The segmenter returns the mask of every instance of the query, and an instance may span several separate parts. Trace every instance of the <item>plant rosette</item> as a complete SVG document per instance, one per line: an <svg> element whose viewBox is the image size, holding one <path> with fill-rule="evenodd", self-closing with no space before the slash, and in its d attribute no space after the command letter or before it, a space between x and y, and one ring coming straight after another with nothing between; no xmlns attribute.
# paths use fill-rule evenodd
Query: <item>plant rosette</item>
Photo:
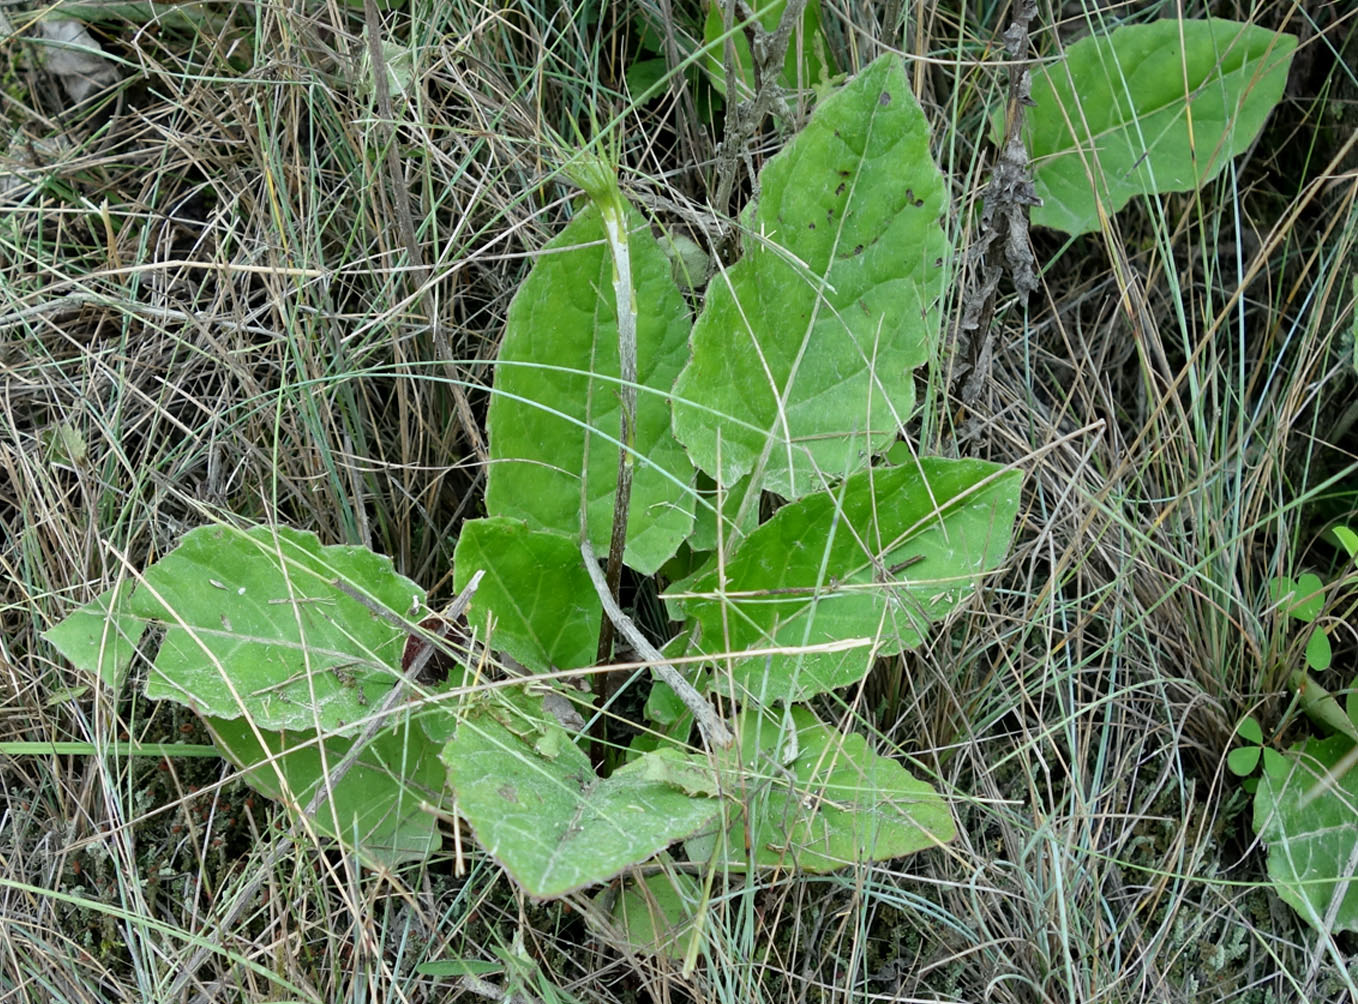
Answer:
<svg viewBox="0 0 1358 1004"><path fill-rule="evenodd" d="M760 172L758 200L740 214L744 254L710 279L700 314L691 320L668 250L617 187L615 167L589 150L568 160L589 201L542 253L513 300L494 370L485 517L464 524L454 554L455 579L472 633L470 653L430 637L425 593L377 555L286 528L202 526L139 576L109 590L46 633L75 665L120 689L153 624L164 633L144 683L148 697L180 701L201 715L249 783L282 803L303 824L378 866L423 858L439 847L438 815L456 813L528 894L547 898L598 884L668 849L725 871L773 868L818 872L906 855L952 840L956 827L944 796L858 735L823 721L806 701L861 681L878 658L913 647L1006 559L1017 516L1022 474L983 461L922 458L898 448L915 404L916 369L937 358L952 248L943 227L948 189L930 153L930 131L898 56L887 54L819 101L807 124ZM1202 185L1261 125L1296 40L1214 20L1160 23L1077 44L1046 70L1029 113L1039 189L1057 210L1038 220L1077 233L1131 197L1104 182L1135 161L1135 195ZM681 629L660 654L639 737L607 776L598 771L572 703L589 703L559 679L595 666L607 597L582 552L645 576L682 567L663 595ZM1175 136L1188 102L1167 94L1154 109L1089 81L1115 67L1181 60L1200 109L1225 113L1232 138L1188 177ZM681 923L690 886L649 882L620 898L619 924L643 930L641 900L662 906L651 920ZM1081 141L1062 136L1057 122L1105 122L1106 156L1097 184L1066 169ZM412 637L426 639L455 669L436 686L407 673L402 658ZM521 678L487 682L480 672L496 652ZM731 727L707 728L716 695ZM706 751L688 745L694 718L710 742ZM1185 44L1166 48L1171 23Z"/></svg>

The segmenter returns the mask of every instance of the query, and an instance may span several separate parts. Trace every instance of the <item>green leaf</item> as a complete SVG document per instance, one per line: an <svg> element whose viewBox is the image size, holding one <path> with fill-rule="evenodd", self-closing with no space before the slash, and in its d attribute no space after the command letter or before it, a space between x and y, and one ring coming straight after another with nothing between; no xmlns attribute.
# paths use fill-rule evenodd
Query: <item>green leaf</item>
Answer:
<svg viewBox="0 0 1358 1004"><path fill-rule="evenodd" d="M751 504L739 526L735 521L749 485L749 478L742 478L719 494L712 479L701 473L697 477L698 499L693 530L688 540L689 545L695 552L715 551L720 543L728 552L758 525L759 505ZM718 519L720 514L721 523L719 536ZM722 503L718 511L718 500Z"/></svg>
<svg viewBox="0 0 1358 1004"><path fill-rule="evenodd" d="M234 719L247 714L261 730L334 730L367 714L394 682L407 635L400 622L405 614L423 609L424 591L393 570L390 560L358 546L321 546L315 534L282 527L257 527L242 531L225 525L192 529L175 549L146 571L143 584L132 596L132 609L139 616L164 622L167 633L145 687L152 700L174 699L203 715ZM367 597L373 606L390 612L385 618L340 588L340 583Z"/></svg>
<svg viewBox="0 0 1358 1004"><path fill-rule="evenodd" d="M1263 747L1263 760L1265 772L1275 779L1284 777L1289 767L1288 759L1280 752L1269 747Z"/></svg>
<svg viewBox="0 0 1358 1004"><path fill-rule="evenodd" d="M51 460L60 464L82 468L88 461L88 444L80 427L68 422L60 422L46 430L41 436L41 440L46 448Z"/></svg>
<svg viewBox="0 0 1358 1004"><path fill-rule="evenodd" d="M1350 558L1358 558L1358 532L1344 525L1336 525L1329 531L1339 545L1343 548ZM1358 333L1356 333L1354 341L1358 342ZM1358 296L1358 288L1356 288L1354 295ZM1358 287L1358 278L1354 285ZM1354 313L1358 317L1358 308Z"/></svg>
<svg viewBox="0 0 1358 1004"><path fill-rule="evenodd" d="M43 701L43 707L54 707L58 705L79 700L88 692L89 688L83 684L75 686L59 688L51 692Z"/></svg>
<svg viewBox="0 0 1358 1004"><path fill-rule="evenodd" d="M716 560L695 575L672 585L667 595L673 617L687 617L696 629L691 649L713 656L772 646L802 647L859 638L871 644L840 651L723 659L737 688L761 701L798 700L861 680L877 656L894 654L921 642L926 625L948 613L970 593L977 577L994 568L1006 554L1017 509L1021 475L990 463L932 458L913 466L865 471L849 479L833 494L816 495L788 505L752 533L724 562L725 587L720 590Z"/></svg>
<svg viewBox="0 0 1358 1004"><path fill-rule="evenodd" d="M627 942L636 950L682 962L691 948L691 942L694 936L707 940L694 929L701 895L701 886L693 878L681 872L669 870L626 883L613 908L613 918ZM603 899L603 892L595 901Z"/></svg>
<svg viewBox="0 0 1358 1004"><path fill-rule="evenodd" d="M129 0L125 2L106 2L95 0L91 2L78 2L63 6L59 16L90 23L111 25L126 31L129 24L141 26L155 25L157 29L172 32L200 32L229 37L233 34L230 16L217 11L208 12L196 7L175 3L146 2L142 0Z"/></svg>
<svg viewBox="0 0 1358 1004"><path fill-rule="evenodd" d="M486 495L487 514L525 520L531 527L579 536L583 478L590 540L600 555L608 551L618 471L620 419L618 336L612 281L614 267L599 209L592 206L581 212L547 247L512 301L495 371L495 388L487 418L491 454ZM671 264L639 214L627 207L627 222L636 316L638 393L633 448L635 458L625 559L633 568L650 575L671 556L692 528L693 504L688 488L693 472L686 455L672 435L668 394L687 357L688 308L671 275Z"/></svg>
<svg viewBox="0 0 1358 1004"><path fill-rule="evenodd" d="M1358 772L1350 770L1336 777L1336 768L1352 760L1353 742L1342 735L1322 740L1310 739L1285 755L1284 769L1264 772L1255 796L1253 827L1268 848L1268 873L1277 893L1317 930L1327 934L1343 931L1358 931L1358 837ZM1338 896L1332 925L1325 923Z"/></svg>
<svg viewBox="0 0 1358 1004"><path fill-rule="evenodd" d="M1317 628L1312 631L1306 647L1305 656L1308 667L1314 671L1320 672L1326 670L1330 667L1332 659L1332 651L1330 642L1326 633L1323 628Z"/></svg>
<svg viewBox="0 0 1358 1004"><path fill-rule="evenodd" d="M719 810L717 799L690 796L672 782L647 778L654 754L646 754L600 780L587 757L553 720L534 710L526 698L511 701L489 700L473 705L442 754L460 814L469 822L479 842L531 896L555 897L607 879L707 825Z"/></svg>
<svg viewBox="0 0 1358 1004"><path fill-rule="evenodd" d="M1262 729L1258 721L1251 716L1246 716L1237 724L1236 734L1248 742L1257 745L1262 744L1263 738Z"/></svg>
<svg viewBox="0 0 1358 1004"><path fill-rule="evenodd" d="M1285 611L1289 608L1290 599L1295 593L1297 586L1296 582L1290 576L1283 575L1272 577L1268 582L1270 602L1278 606Z"/></svg>
<svg viewBox="0 0 1358 1004"><path fill-rule="evenodd" d="M728 770L752 772L742 784L753 823L747 827L739 821L722 839L712 833L685 842L692 860L707 861L716 856L721 867L744 871L752 857L756 865L819 873L865 862L887 860L946 843L956 836L955 822L948 806L931 785L912 776L897 761L872 753L862 735L841 733L820 723L808 709L794 706L783 720L752 712L745 714L737 751L717 753L718 762Z"/></svg>
<svg viewBox="0 0 1358 1004"><path fill-rule="evenodd" d="M678 695L667 683L655 676L653 670L651 688L643 709L644 720L654 729L656 733L644 733L636 738L643 741L640 748L653 749L666 745L671 741L682 745L691 734L694 721L693 713ZM688 634L684 632L670 639L661 649L661 653L668 658L680 658L688 653ZM692 674L685 674L693 683Z"/></svg>
<svg viewBox="0 0 1358 1004"><path fill-rule="evenodd" d="M691 724L692 716L683 702L669 685L658 679L654 679L644 709L645 716L648 721L662 726L671 726L686 720Z"/></svg>
<svg viewBox="0 0 1358 1004"><path fill-rule="evenodd" d="M1317 574L1305 573L1297 579L1292 604L1289 611L1292 616L1306 623L1312 623L1321 614L1324 604L1324 583Z"/></svg>
<svg viewBox="0 0 1358 1004"><path fill-rule="evenodd" d="M320 801L312 821L316 829L373 862L389 866L428 857L441 844L436 817L429 807L442 807L446 798L444 769L436 745L407 717L400 724L377 733L338 783ZM248 719L227 719L209 716L206 720L225 755L244 770L244 779L256 790L283 803L292 813L309 804L320 786L353 746L354 738L334 734L318 744L315 732L253 730Z"/></svg>
<svg viewBox="0 0 1358 1004"><path fill-rule="evenodd" d="M1305 573L1296 579L1286 576L1278 576L1270 580L1270 597L1280 608L1291 616L1305 623L1312 623L1321 613L1324 603L1324 588L1322 580L1313 573Z"/></svg>
<svg viewBox="0 0 1358 1004"><path fill-rule="evenodd" d="M914 405L913 369L929 359L937 338L948 244L939 221L947 203L942 178L930 155L928 123L910 91L899 57L887 55L874 62L847 86L820 103L804 130L762 169L758 206L744 214L746 252L738 263L709 282L705 307L692 332L692 357L674 387L674 431L698 467L726 485L759 468L757 484L785 497L799 497L867 465L870 456L891 442Z"/></svg>
<svg viewBox="0 0 1358 1004"><path fill-rule="evenodd" d="M1252 773L1259 762L1262 750L1258 745L1250 745L1232 749L1227 756L1227 766L1235 775L1243 777Z"/></svg>
<svg viewBox="0 0 1358 1004"><path fill-rule="evenodd" d="M1352 316L1351 340L1352 344L1351 361L1354 372L1358 376L1358 272L1352 276L1351 281L1354 298L1354 308ZM1350 541L1344 544L1351 556L1358 556L1358 535L1349 530Z"/></svg>
<svg viewBox="0 0 1358 1004"><path fill-rule="evenodd" d="M1025 137L1035 169L1034 183L1043 204L1031 210L1031 222L1075 234L1098 230L1101 213L1111 216L1137 195L1195 191L1217 176L1229 161L1251 145L1283 91L1297 38L1261 27L1219 19L1185 20L1165 19L1148 24L1124 26L1105 36L1088 37L1066 48L1065 59L1035 68ZM999 142L1004 133L1004 110L994 112L992 133Z"/></svg>
<svg viewBox="0 0 1358 1004"><path fill-rule="evenodd" d="M121 691L137 645L147 626L146 621L132 612L130 600L133 589L132 581L124 580L73 612L41 635L78 669L92 674L116 693Z"/></svg>
<svg viewBox="0 0 1358 1004"><path fill-rule="evenodd" d="M625 79L628 93L634 100L639 98L661 82L668 74L668 66L664 57L633 61L625 70Z"/></svg>
<svg viewBox="0 0 1358 1004"><path fill-rule="evenodd" d="M684 754L672 746L665 746L638 759L636 770L639 776L646 781L660 782L682 791L687 795L714 796L720 794L720 783L717 773L702 759Z"/></svg>
<svg viewBox="0 0 1358 1004"><path fill-rule="evenodd" d="M892 466L901 466L915 463L919 452L913 444L904 440L898 440L890 445L882 455L882 459L885 464Z"/></svg>
<svg viewBox="0 0 1358 1004"><path fill-rule="evenodd" d="M388 865L426 857L439 843L436 819L424 806L441 804L444 776L436 745L406 718L376 734L332 790L326 777L352 748L363 725L395 681L407 634L402 617L423 611L424 592L393 570L389 560L360 547L321 546L316 535L283 528L258 527L245 531L223 526L192 529L175 549L150 568L129 601L133 616L163 623L167 632L145 688L150 699L177 699L205 717L225 755L243 769L248 783L296 812L325 784L328 793L318 804L314 827L375 862Z"/></svg>
<svg viewBox="0 0 1358 1004"><path fill-rule="evenodd" d="M1334 696L1314 677L1304 669L1299 669L1292 674L1292 684L1295 689L1298 701L1305 714L1315 722L1332 731L1348 736L1352 740L1358 743L1358 729Z"/></svg>
<svg viewBox="0 0 1358 1004"><path fill-rule="evenodd" d="M532 528L520 520L495 518L465 522L454 553L455 587L460 592L479 568L486 573L470 605L468 619L474 630L484 629L488 615L493 623L493 645L535 672L591 666L596 661L598 637L603 612L574 537Z"/></svg>
<svg viewBox="0 0 1358 1004"><path fill-rule="evenodd" d="M1243 777L1250 775L1258 765L1262 751L1263 732L1259 722L1251 716L1246 716L1237 725L1236 734L1248 744L1231 750L1227 755L1226 762L1228 769L1238 776Z"/></svg>
<svg viewBox="0 0 1358 1004"><path fill-rule="evenodd" d="M705 284L712 265L712 260L708 253L694 240L681 233L667 231L660 236L660 245L662 250L670 260L672 275L680 289L687 292L699 289Z"/></svg>
<svg viewBox="0 0 1358 1004"><path fill-rule="evenodd" d="M482 976L495 975L503 972L505 968L503 963L466 959L441 959L415 965L415 972L421 975L437 977Z"/></svg>

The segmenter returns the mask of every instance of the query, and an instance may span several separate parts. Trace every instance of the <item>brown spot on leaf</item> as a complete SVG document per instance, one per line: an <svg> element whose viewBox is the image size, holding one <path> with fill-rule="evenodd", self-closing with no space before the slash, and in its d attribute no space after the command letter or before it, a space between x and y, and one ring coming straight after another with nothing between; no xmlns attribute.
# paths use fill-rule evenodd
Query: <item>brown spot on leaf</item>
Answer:
<svg viewBox="0 0 1358 1004"><path fill-rule="evenodd" d="M509 802L516 804L518 803L517 793L513 786L506 784L497 789L497 794L504 799Z"/></svg>
<svg viewBox="0 0 1358 1004"><path fill-rule="evenodd" d="M879 105L886 106L890 104L892 100L890 92L882 91L879 97Z"/></svg>

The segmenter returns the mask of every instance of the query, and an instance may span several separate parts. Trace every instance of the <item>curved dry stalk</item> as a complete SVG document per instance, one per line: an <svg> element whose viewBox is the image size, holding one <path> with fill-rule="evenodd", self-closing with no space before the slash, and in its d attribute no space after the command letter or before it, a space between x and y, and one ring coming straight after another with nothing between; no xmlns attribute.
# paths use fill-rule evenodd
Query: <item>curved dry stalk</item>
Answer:
<svg viewBox="0 0 1358 1004"><path fill-rule="evenodd" d="M698 691L684 678L644 636L621 609L610 594L592 547L587 539L583 539L580 546L585 566L609 620L646 661L652 664L657 676L671 688L694 716L707 747L728 748L735 739L724 723Z"/></svg>

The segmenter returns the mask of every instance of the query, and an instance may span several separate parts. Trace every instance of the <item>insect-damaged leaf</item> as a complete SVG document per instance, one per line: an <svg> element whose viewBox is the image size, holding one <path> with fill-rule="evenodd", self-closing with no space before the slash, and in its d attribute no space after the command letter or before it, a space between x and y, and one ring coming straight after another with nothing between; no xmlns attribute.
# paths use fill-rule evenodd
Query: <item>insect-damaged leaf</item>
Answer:
<svg viewBox="0 0 1358 1004"><path fill-rule="evenodd" d="M913 370L928 358L937 339L940 296L948 245L939 221L946 202L941 174L930 156L928 124L908 87L899 57L887 54L818 106L807 125L761 172L759 203L743 215L745 256L709 282L706 304L692 332L692 357L674 388L674 430L699 468L728 486L753 469L759 476L757 486L796 498L861 468L891 441L914 405Z"/></svg>

